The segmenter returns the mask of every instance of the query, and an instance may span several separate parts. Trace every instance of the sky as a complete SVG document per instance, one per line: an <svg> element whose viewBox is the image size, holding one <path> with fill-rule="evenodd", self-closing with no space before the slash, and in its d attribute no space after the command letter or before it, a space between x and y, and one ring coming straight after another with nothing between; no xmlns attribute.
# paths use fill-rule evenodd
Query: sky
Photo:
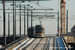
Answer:
<svg viewBox="0 0 75 50"><path fill-rule="evenodd" d="M22 2L17 2L19 4L21 3L21 4L24 4L25 5L25 4L29 4L33 6L33 8L53 8L54 10L53 11L57 12L58 11L58 5L60 10L60 2L61 0L51 0L51 1L39 1L39 4L40 6L37 5L36 2L31 1L31 2L28 2L27 1L23 3ZM74 5L75 5L74 1L75 2L75 0L65 0L66 1L66 10L68 10L69 11L69 17L71 17L74 16L74 13L75 13L75 6ZM6 6L8 8L9 7L9 9L12 8L12 6L10 6L10 2L6 2ZM59 3L58 3L59 2ZM59 4L59 5L58 4ZM1 7L2 7L2 6Z"/></svg>
<svg viewBox="0 0 75 50"><path fill-rule="evenodd" d="M46 9L49 8L53 8L53 11L51 9L50 12L57 12L59 10L60 10L60 0L52 0L50 1L40 1L38 6L38 4L35 4L38 2L27 2L21 3L23 2L17 2L16 4L20 5L18 4L22 3L20 4L24 5L31 4L29 5L34 6L32 7L37 9L37 8L41 9L46 8ZM43 18L42 24L45 28L45 33L48 34L56 34L57 32L57 19L46 19L45 21ZM74 4L75 0L66 0L66 10L70 11L69 12L69 18L72 18L72 19L69 19L69 26L67 27L69 27L68 31L70 32L70 28L71 29L74 24L75 26L74 22L75 24L75 19L74 20L73 18L75 18L74 16L75 16L75 5L74 7L75 3ZM0 20L0 31L1 33L0 32L1 36L3 32L3 21L2 22L1 20L4 20L3 19L2 15L3 17L3 12L4 11L0 10L0 18L1 16ZM10 30L11 28L10 33L13 34L13 30L12 27L13 29L13 24L12 19L13 21L13 16L11 13L11 17L10 20L11 18L10 26L11 24ZM10 9L14 8L13 7L9 5L13 3L7 2L5 4L5 8L8 9L8 8ZM40 24L38 19L34 21L33 22L33 26L37 25L35 24ZM16 28L17 26L17 31L16 31L18 35L19 31L19 21L17 21ZM6 32L7 34L8 32L8 21L6 21L6 29L7 27ZM24 32L23 28L24 30L23 24L24 26L24 22L22 21L22 33ZM3 7L1 1L0 4L0 9L4 8ZM6 20L9 20L7 19L8 17L8 15L6 13ZM17 15L17 20L19 20L19 15ZM12 10L10 11L5 11L8 12L12 12ZM29 20L29 25L30 26L31 26L30 23L31 24ZM24 19L23 15L22 17L22 20ZM56 18L57 18L57 13L55 17ZM58 4L59 4L59 5L58 6ZM59 6L59 9L58 8ZM17 9L18 9L18 8L17 7Z"/></svg>
<svg viewBox="0 0 75 50"><path fill-rule="evenodd" d="M31 2L28 2L27 1L23 3L21 2L17 2L18 6L20 3L24 5L26 5L29 4L33 6L33 8L53 8L54 10L52 11L57 12L58 11L58 6L60 11L60 2L61 0L51 0L51 1L39 1L39 5L37 4L37 2L33 2L32 0ZM75 0L65 0L66 1L66 10L68 10L69 11L69 17L75 16L74 12L75 13L75 6L74 5L75 5L74 1L75 2ZM6 2L6 8L9 8L9 9L12 8L12 6L10 6L10 2ZM2 8L2 4L0 4ZM58 4L59 4L59 5ZM39 6L40 5L40 6Z"/></svg>

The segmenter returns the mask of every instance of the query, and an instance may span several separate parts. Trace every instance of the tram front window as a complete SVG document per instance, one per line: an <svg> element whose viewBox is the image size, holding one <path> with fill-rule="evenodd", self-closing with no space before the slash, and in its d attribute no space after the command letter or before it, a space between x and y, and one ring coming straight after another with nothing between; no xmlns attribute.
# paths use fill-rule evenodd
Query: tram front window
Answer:
<svg viewBox="0 0 75 50"><path fill-rule="evenodd" d="M37 28L36 31L36 33L42 33L42 28Z"/></svg>

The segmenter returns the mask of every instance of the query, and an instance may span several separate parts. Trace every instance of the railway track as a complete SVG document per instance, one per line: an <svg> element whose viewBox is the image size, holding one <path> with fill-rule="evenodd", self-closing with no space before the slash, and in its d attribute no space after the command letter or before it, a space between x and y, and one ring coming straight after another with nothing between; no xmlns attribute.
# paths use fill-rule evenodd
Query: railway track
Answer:
<svg viewBox="0 0 75 50"><path fill-rule="evenodd" d="M48 40L46 44L46 47L42 50L56 50L54 49L55 45L55 41L54 40L56 39L52 38L48 38Z"/></svg>
<svg viewBox="0 0 75 50"><path fill-rule="evenodd" d="M53 50L55 50L56 45L55 44L55 37L53 37Z"/></svg>
<svg viewBox="0 0 75 50"><path fill-rule="evenodd" d="M29 40L28 36L27 38L23 39L20 41L16 43L5 49L6 50L11 50L19 45L23 42L27 40L28 38Z"/></svg>
<svg viewBox="0 0 75 50"><path fill-rule="evenodd" d="M49 42L50 43L49 48L49 50L53 50L53 38L51 38Z"/></svg>
<svg viewBox="0 0 75 50"><path fill-rule="evenodd" d="M28 44L32 42L35 38L30 38L28 39L17 46L14 48L10 50L19 50L20 47L24 47L23 46Z"/></svg>
<svg viewBox="0 0 75 50"><path fill-rule="evenodd" d="M28 46L23 48L22 50L33 50L38 44L41 40L41 38L37 38Z"/></svg>
<svg viewBox="0 0 75 50"><path fill-rule="evenodd" d="M54 45L54 38L50 38L46 37L47 38L30 38L22 42L22 43L11 49L8 50L55 50L53 49Z"/></svg>
<svg viewBox="0 0 75 50"><path fill-rule="evenodd" d="M25 47L30 45L35 39L36 38L31 38L33 39L27 42L27 43L22 46L17 49L20 50L21 50Z"/></svg>
<svg viewBox="0 0 75 50"><path fill-rule="evenodd" d="M33 50L43 50L43 47L44 49L46 42L47 44L46 40L49 38L42 38L41 40Z"/></svg>
<svg viewBox="0 0 75 50"><path fill-rule="evenodd" d="M69 50L65 48L64 44L62 39L58 37L46 37L44 38L27 38L22 40L10 47L4 50ZM63 47L63 48L62 49L62 47Z"/></svg>

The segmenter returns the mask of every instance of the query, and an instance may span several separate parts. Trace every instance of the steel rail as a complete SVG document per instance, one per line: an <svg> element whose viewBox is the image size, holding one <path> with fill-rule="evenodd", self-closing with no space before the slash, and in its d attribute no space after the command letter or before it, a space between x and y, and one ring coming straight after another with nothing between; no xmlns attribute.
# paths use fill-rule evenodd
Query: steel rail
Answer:
<svg viewBox="0 0 75 50"><path fill-rule="evenodd" d="M66 50L69 50L68 45L65 41L63 37L61 37L62 40Z"/></svg>
<svg viewBox="0 0 75 50"><path fill-rule="evenodd" d="M58 50L60 50L60 48L58 39L57 37L58 48Z"/></svg>
<svg viewBox="0 0 75 50"><path fill-rule="evenodd" d="M26 40L27 36L25 36L23 37L18 39L10 43L2 48L2 50L6 50L5 49L12 45L25 38Z"/></svg>
<svg viewBox="0 0 75 50"><path fill-rule="evenodd" d="M22 49L23 50L30 46L36 39L35 38L32 42Z"/></svg>
<svg viewBox="0 0 75 50"><path fill-rule="evenodd" d="M21 50L33 50L33 49L40 40L41 38L40 39L36 38L33 43L32 43L27 47L24 49Z"/></svg>
<svg viewBox="0 0 75 50"><path fill-rule="evenodd" d="M53 39L53 50L55 50L55 36Z"/></svg>
<svg viewBox="0 0 75 50"><path fill-rule="evenodd" d="M31 40L31 38L29 39L23 43L18 46L16 46L18 47L14 49L18 50L18 48L19 48L25 44L29 41Z"/></svg>
<svg viewBox="0 0 75 50"><path fill-rule="evenodd" d="M48 41L47 46L45 50L48 50L49 48L50 42L49 44L50 38L48 38Z"/></svg>
<svg viewBox="0 0 75 50"><path fill-rule="evenodd" d="M56 50L56 36L55 39L55 45L54 49Z"/></svg>
<svg viewBox="0 0 75 50"><path fill-rule="evenodd" d="M57 39L55 37L55 50L58 48L56 48L57 46Z"/></svg>
<svg viewBox="0 0 75 50"><path fill-rule="evenodd" d="M55 39L51 38L50 37L50 41L49 44L50 42L49 49L47 50L53 50L53 40Z"/></svg>
<svg viewBox="0 0 75 50"><path fill-rule="evenodd" d="M42 37L33 49L34 50L35 50L35 49L42 39Z"/></svg>
<svg viewBox="0 0 75 50"><path fill-rule="evenodd" d="M28 39L30 38L25 38L27 39L21 39L23 40L19 41L16 43L12 45L6 49L4 50L11 50L19 45L23 42L27 40Z"/></svg>
<svg viewBox="0 0 75 50"><path fill-rule="evenodd" d="M47 46L48 38L46 39L46 43L45 43L43 48L41 49L44 50L45 50L46 46Z"/></svg>
<svg viewBox="0 0 75 50"><path fill-rule="evenodd" d="M17 49L20 50L21 50L28 45L34 40L36 39L34 38L33 38L25 44L19 48ZM25 50L25 49L24 48L24 50Z"/></svg>

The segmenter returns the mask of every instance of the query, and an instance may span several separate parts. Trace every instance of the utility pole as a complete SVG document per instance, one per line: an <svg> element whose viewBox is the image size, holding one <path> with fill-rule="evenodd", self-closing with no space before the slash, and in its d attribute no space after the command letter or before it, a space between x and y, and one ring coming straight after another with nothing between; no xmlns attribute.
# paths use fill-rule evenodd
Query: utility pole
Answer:
<svg viewBox="0 0 75 50"><path fill-rule="evenodd" d="M10 35L10 15L9 14L11 13L8 13L8 38Z"/></svg>
<svg viewBox="0 0 75 50"><path fill-rule="evenodd" d="M59 10L58 12L58 25L57 29L58 33L58 36L60 36L59 31Z"/></svg>
<svg viewBox="0 0 75 50"><path fill-rule="evenodd" d="M75 42L75 25L74 27L74 44Z"/></svg>
<svg viewBox="0 0 75 50"><path fill-rule="evenodd" d="M5 19L6 21L5 16L5 0L3 0L3 32L4 42L4 46L6 46L6 24Z"/></svg>
<svg viewBox="0 0 75 50"><path fill-rule="evenodd" d="M32 15L33 13L31 9L31 11L31 35L32 33Z"/></svg>
<svg viewBox="0 0 75 50"><path fill-rule="evenodd" d="M15 2L15 37L16 35L16 0Z"/></svg>
<svg viewBox="0 0 75 50"><path fill-rule="evenodd" d="M21 3L20 5L20 38L21 36Z"/></svg>
<svg viewBox="0 0 75 50"><path fill-rule="evenodd" d="M14 17L14 0L13 1L13 39L15 42L15 28Z"/></svg>
<svg viewBox="0 0 75 50"><path fill-rule="evenodd" d="M68 34L68 11L67 9L67 13L66 24L66 34Z"/></svg>
<svg viewBox="0 0 75 50"><path fill-rule="evenodd" d="M58 24L57 28L58 34L57 34L60 38L59 29L60 31L59 22L59 0L58 1L58 14L57 12L58 20Z"/></svg>
<svg viewBox="0 0 75 50"><path fill-rule="evenodd" d="M27 9L27 30L29 25L28 16L28 7Z"/></svg>
<svg viewBox="0 0 75 50"><path fill-rule="evenodd" d="M25 22L26 24L25 17L25 4L24 7L24 37L26 33L26 27L25 24L26 26Z"/></svg>

